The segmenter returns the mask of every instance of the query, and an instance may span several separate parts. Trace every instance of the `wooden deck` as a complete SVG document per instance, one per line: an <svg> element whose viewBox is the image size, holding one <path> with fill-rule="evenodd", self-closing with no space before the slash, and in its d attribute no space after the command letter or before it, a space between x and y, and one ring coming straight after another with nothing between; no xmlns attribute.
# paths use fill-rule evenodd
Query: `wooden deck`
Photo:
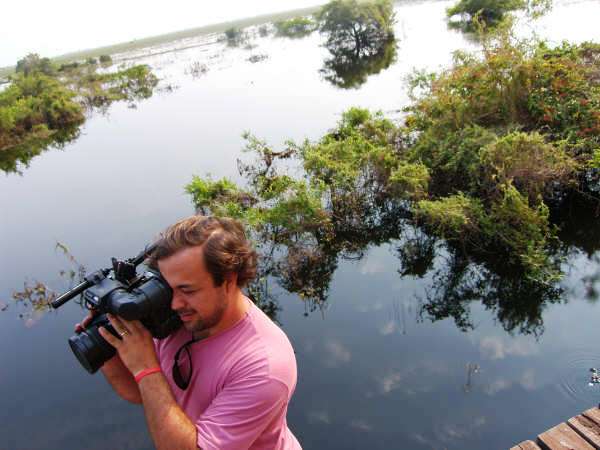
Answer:
<svg viewBox="0 0 600 450"><path fill-rule="evenodd" d="M522 442L510 449L511 450L587 450L600 449L600 409L596 407L588 410L570 419L566 422L558 425L546 431L538 436L535 442L530 440Z"/></svg>

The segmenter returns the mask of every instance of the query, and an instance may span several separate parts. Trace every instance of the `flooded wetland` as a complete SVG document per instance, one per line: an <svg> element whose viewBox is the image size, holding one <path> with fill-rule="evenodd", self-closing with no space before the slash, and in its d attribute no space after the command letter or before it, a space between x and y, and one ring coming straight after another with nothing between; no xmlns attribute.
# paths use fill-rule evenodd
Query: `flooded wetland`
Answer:
<svg viewBox="0 0 600 450"><path fill-rule="evenodd" d="M398 126L411 113L410 78L418 71L438 71L451 66L455 50L478 51L483 44L472 35L448 26L446 11L452 1L396 1L393 41L359 56L329 49L323 35L301 20L284 27L269 22L226 33L205 33L110 55L116 68L147 65L158 80L140 94L89 107L74 133L0 152L0 262L0 399L0 449L152 449L142 410L119 399L100 375L90 376L80 366L66 342L85 311L74 301L53 312L43 302L73 285L82 273L109 266L111 257L132 258L166 226L197 211L228 212L256 225L252 235L263 254L262 277L253 289L253 297L284 328L296 351L299 381L288 412L288 425L305 449L506 449L600 402L600 384L590 381L590 368L600 367L599 338L600 221L586 198L574 200L567 211L548 213L556 231L547 256L530 247L516 250L519 267L482 237L457 244L447 222L416 222L406 202L423 200L428 188L442 195L445 177L421 177L419 162L404 162L381 169L387 143L372 147L362 173L326 157L346 132L358 143L365 132L403 144ZM590 0L562 0L535 22L519 14L516 35L547 39L550 44L600 42L600 3ZM392 204L379 195L396 186L414 196ZM362 183L364 190L322 189L332 179ZM434 203L420 203L422 217L436 217ZM329 202L331 215L323 218L320 202ZM286 180L293 191L276 190L280 180ZM383 171L389 176L397 185L381 182ZM500 214L495 206L482 214ZM464 171L465 191L471 188Z"/></svg>

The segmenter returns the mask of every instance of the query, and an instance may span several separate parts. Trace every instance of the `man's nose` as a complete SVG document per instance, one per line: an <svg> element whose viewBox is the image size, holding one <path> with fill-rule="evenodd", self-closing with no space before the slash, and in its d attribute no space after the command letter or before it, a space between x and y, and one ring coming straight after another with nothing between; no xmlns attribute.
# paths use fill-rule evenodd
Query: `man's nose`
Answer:
<svg viewBox="0 0 600 450"><path fill-rule="evenodd" d="M171 305L171 309L173 310L177 310L183 308L184 304L182 297L179 293L175 292L174 291L172 298Z"/></svg>

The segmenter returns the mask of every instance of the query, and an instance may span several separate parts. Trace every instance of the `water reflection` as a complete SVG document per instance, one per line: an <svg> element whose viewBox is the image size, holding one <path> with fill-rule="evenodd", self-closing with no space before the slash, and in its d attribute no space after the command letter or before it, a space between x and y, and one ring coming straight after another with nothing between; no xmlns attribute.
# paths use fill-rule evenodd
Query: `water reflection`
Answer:
<svg viewBox="0 0 600 450"><path fill-rule="evenodd" d="M358 51L344 47L334 47L330 45L326 47L330 53L330 57L324 61L324 64L320 71L324 79L337 87L345 89L356 89L366 82L369 76L379 73L389 67L395 62L397 54L396 39L392 38L385 41L379 46L372 48L366 48L362 51Z"/></svg>
<svg viewBox="0 0 600 450"><path fill-rule="evenodd" d="M23 168L28 168L32 159L47 150L54 149L62 149L67 145L77 140L80 134L80 125L75 125L53 134L51 138L31 140L11 148L0 151L0 170L8 174L11 173L22 175Z"/></svg>
<svg viewBox="0 0 600 450"><path fill-rule="evenodd" d="M432 286L427 289L421 312L423 316L435 321L448 318L452 318L459 329L463 331L473 330L476 326L471 319L470 304L475 301L480 302L487 309L494 312L497 320L505 331L540 336L544 332L542 313L545 306L562 301L562 287L533 281L527 278L519 271L507 265L505 261L497 261L492 254L488 258L468 256L458 249L452 249L440 268L434 270Z"/></svg>

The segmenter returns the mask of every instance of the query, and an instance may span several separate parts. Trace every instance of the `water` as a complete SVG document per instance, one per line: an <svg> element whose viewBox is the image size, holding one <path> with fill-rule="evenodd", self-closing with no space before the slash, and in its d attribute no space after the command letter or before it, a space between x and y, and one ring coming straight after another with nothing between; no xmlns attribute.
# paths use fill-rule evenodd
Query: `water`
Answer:
<svg viewBox="0 0 600 450"><path fill-rule="evenodd" d="M443 15L449 1L398 3L396 32L399 42L396 62L356 89L342 90L327 83L319 73L327 54L317 33L300 40L255 37L253 49L228 48L213 35L155 47L151 56L132 54L118 56L149 63L161 78L162 91L132 109L115 103L106 115L92 114L78 139L61 150L47 150L16 174L0 177L0 300L9 307L0 313L0 446L7 449L152 448L141 409L119 400L101 376L89 376L72 356L66 341L83 312L74 302L54 313L36 314L9 299L25 282L43 281L58 292L69 284L57 272L73 266L54 244L61 241L89 269L106 266L111 256L132 257L165 226L194 212L190 197L183 190L193 174L240 179L235 165L243 147L242 132L248 130L278 147L287 139L317 138L334 126L341 112L353 105L379 109L395 119L408 100L404 79L415 67L433 69L448 64L455 49L475 49L477 44L445 26ZM580 231L565 266L564 294L559 302L542 306L543 329L534 334L504 331L501 313L513 311L510 305L467 304L472 329L465 333L451 318L433 322L418 311L436 279L433 269L422 278L402 277L396 242L370 248L359 261L340 260L330 285L326 310L305 314L305 305L298 297L278 288L279 320L296 349L299 369L298 386L289 410L288 423L305 448L502 449L523 441L599 402L600 388L588 386L591 367L600 367L597 349L599 305L587 299L584 278L598 270L598 239L592 227ZM520 26L522 34L534 30L554 41L600 39L592 19L600 14L598 1L561 2L554 12L537 24ZM195 77L189 71L195 61L208 66L206 74ZM253 55L269 55L255 64L246 60ZM435 268L444 267L443 251L436 259Z"/></svg>

